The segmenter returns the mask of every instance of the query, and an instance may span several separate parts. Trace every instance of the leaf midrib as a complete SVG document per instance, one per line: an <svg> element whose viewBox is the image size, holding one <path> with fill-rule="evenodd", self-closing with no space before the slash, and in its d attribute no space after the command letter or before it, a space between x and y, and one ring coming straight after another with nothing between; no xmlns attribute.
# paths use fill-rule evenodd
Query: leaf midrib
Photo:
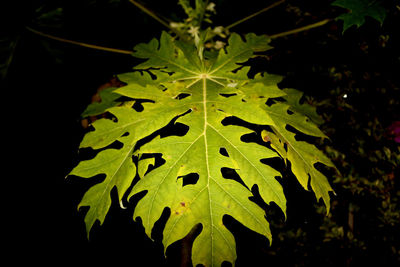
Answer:
<svg viewBox="0 0 400 267"><path fill-rule="evenodd" d="M244 54L249 52L250 51L254 51L251 49L246 49L242 51L241 52L236 54L227 60L222 64L216 68L214 69L213 70L211 65L210 70L212 70L207 73L210 75L211 75L219 70L229 63L233 61L234 61L234 59ZM236 62L234 63L239 63L237 62ZM228 52L227 54L229 54Z"/></svg>

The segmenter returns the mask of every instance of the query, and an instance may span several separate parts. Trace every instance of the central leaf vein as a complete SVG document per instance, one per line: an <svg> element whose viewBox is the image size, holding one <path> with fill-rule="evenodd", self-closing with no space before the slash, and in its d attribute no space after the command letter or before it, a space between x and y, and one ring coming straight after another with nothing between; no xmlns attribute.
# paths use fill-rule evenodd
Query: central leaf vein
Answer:
<svg viewBox="0 0 400 267"><path fill-rule="evenodd" d="M207 170L207 185L206 187L208 191L209 204L210 216L210 221L211 229L210 233L211 237L211 260L213 257L213 231L214 227L213 220L213 216L211 202L211 198L209 184L211 176L210 173L209 162L208 153L207 130L207 80L205 75L203 78L203 102L204 116L203 137L204 135L205 149L206 166Z"/></svg>

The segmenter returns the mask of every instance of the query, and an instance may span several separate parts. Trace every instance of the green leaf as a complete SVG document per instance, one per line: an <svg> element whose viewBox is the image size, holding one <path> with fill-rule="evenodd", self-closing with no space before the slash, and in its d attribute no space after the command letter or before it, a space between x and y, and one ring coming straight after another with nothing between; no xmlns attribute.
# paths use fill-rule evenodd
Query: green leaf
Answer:
<svg viewBox="0 0 400 267"><path fill-rule="evenodd" d="M123 195L131 184L136 172L136 167L133 163L130 157L133 146L127 146L120 150L112 149L100 152L93 160L81 162L70 174L86 178L92 177L99 174L105 174L106 176L104 181L91 187L85 194L78 207L85 206L91 207L85 217L85 220L88 237L89 237L90 230L97 219L102 224L111 204L110 192L114 187L118 187L119 196L119 200L121 203Z"/></svg>
<svg viewBox="0 0 400 267"><path fill-rule="evenodd" d="M81 115L82 119L83 118L91 116L96 116L105 113L105 111L109 108L116 106L118 104L117 99L121 97L119 94L116 94L112 92L117 88L113 87L109 87L99 92L101 102L96 102L89 104L87 108L85 110Z"/></svg>
<svg viewBox="0 0 400 267"><path fill-rule="evenodd" d="M343 20L343 33L349 28L354 25L359 27L365 23L365 17L369 16L380 22L382 25L386 15L386 10L381 6L380 1L372 0L337 0L331 5L342 7L350 10L350 12L345 14L340 15L337 19Z"/></svg>
<svg viewBox="0 0 400 267"><path fill-rule="evenodd" d="M285 99L290 106L290 111L295 112L297 112L305 115L312 120L315 124L320 125L323 123L323 119L321 117L316 111L316 107L308 104L306 103L301 103L301 100L303 96L302 92L295 89L285 89L283 90L286 94Z"/></svg>
<svg viewBox="0 0 400 267"><path fill-rule="evenodd" d="M234 236L223 224L223 216L229 215L247 227L271 240L271 234L264 210L249 199L253 194L252 189L257 186L259 194L266 203L275 202L286 215L286 200L282 187L276 178L281 176L279 171L263 163L264 159L281 157L291 162L293 171L305 189L310 175L310 184L318 199L322 198L328 208L330 186L326 178L314 168L314 163L320 162L329 166L333 166L323 153L310 144L297 141L293 133L287 130L288 125L308 135L324 138L325 136L310 119L300 113L302 109L296 98L294 107L290 106L291 101L267 105L267 99L291 96L276 85L281 81L281 77L264 73L249 79L247 75L249 68L237 64L245 62L257 52L269 49L267 37L249 34L243 39L237 34L231 34L226 50L222 50L217 57L202 60L194 46L175 41L168 33L163 33L159 42L156 38L147 44L136 45L134 55L147 60L135 68L151 71L153 75L140 75L136 72L120 75L119 79L128 85L112 91L142 104L143 110L139 112L128 106L111 107L107 109L116 119L101 119L93 123L94 130L84 137L80 147L89 147L100 151L93 159L81 162L70 174L89 178L101 174L105 175L105 180L94 186L85 194L79 206L90 206L85 219L88 233L96 220L103 222L111 203L110 192L116 186L120 202L132 183L136 170L140 179L129 192L128 199L141 192L147 192L136 206L133 217L140 218L149 238L154 225L166 208L170 209L170 216L166 223L163 234L164 250L173 243L183 238L199 223L203 228L192 244L192 265L220 266L223 261L236 262L236 248ZM258 131L259 127L274 130L270 133L273 150L262 144L262 138L266 141L264 132ZM186 131L176 135L166 130L179 126L186 126ZM119 149L107 147L118 141L123 147ZM244 141L243 136L253 135L258 140ZM237 174L240 179L227 175L224 170ZM163 162L157 164L156 155L161 155ZM227 118L236 117L237 123L230 123ZM137 167L133 162L133 158L137 158Z"/></svg>

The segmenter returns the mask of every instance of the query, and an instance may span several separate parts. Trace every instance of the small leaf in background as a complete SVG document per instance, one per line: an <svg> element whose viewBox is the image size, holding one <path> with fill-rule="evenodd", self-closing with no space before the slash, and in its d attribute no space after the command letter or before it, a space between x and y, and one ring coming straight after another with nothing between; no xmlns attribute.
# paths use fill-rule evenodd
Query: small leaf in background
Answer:
<svg viewBox="0 0 400 267"><path fill-rule="evenodd" d="M358 28L365 23L365 17L369 16L380 22L382 24L386 16L386 10L381 5L380 1L372 0L336 0L332 5L341 7L350 10L350 12L345 14L340 15L337 19L343 20L343 33L349 28L355 24Z"/></svg>

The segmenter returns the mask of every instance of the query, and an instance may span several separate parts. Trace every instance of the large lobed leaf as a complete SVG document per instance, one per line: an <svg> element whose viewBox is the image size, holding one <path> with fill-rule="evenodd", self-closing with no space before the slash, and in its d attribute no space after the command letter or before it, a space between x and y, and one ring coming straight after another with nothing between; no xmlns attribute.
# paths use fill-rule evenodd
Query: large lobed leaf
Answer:
<svg viewBox="0 0 400 267"><path fill-rule="evenodd" d="M138 203L134 212L134 218L140 217L148 237L166 207L171 210L163 234L164 249L174 242L183 238L198 224L202 224L202 230L193 243L192 258L193 265L220 266L223 261L234 262L237 257L234 236L223 224L223 215L230 215L245 226L271 239L271 234L264 210L248 199L253 195L251 190L256 184L260 195L266 203L275 203L286 213L286 201L282 187L276 178L282 174L260 160L279 157L291 162L293 172L306 190L309 181L318 199L322 198L328 208L330 202L328 193L332 190L325 176L314 168L314 164L320 162L329 166L333 166L329 159L311 144L296 140L295 133L288 130L288 125L305 134L318 137L325 137L312 121L297 111L306 110L297 102L298 96L290 96L276 86L281 77L267 74L257 75L253 80L247 77L248 68L236 64L247 61L255 52L269 50L267 37L248 34L244 41L238 34L232 34L226 51L222 49L214 59L200 60L194 46L174 40L167 33L163 33L159 41L155 39L148 43L136 45L134 56L147 60L135 68L140 69L151 69L153 76L136 72L124 74L118 77L128 85L112 91L142 104L143 110L139 111L126 105L112 107L106 110L117 119L101 119L93 123L94 130L84 137L80 147L89 147L100 151L93 159L81 162L70 174L88 178L100 174L105 174L105 180L89 189L79 206L90 206L85 219L88 233L96 220L103 222L111 204L110 192L116 186L120 202L131 185L137 172L141 178L133 187L127 198L144 191L145 195ZM272 149L255 142L244 142L243 136L255 132L250 125L262 125L267 130L257 134L259 139L271 142ZM183 136L172 135L160 137L159 130L170 124L183 124L189 128ZM234 170L240 177L240 181L224 177L222 168ZM148 167L155 164L154 155L161 155L165 162L149 171ZM289 101L266 105L267 99L288 97ZM233 116L240 119L242 126L230 124L223 120ZM123 146L119 149L107 147L118 140ZM153 138L142 146L136 144L145 137ZM138 159L137 170L133 161L133 157Z"/></svg>

